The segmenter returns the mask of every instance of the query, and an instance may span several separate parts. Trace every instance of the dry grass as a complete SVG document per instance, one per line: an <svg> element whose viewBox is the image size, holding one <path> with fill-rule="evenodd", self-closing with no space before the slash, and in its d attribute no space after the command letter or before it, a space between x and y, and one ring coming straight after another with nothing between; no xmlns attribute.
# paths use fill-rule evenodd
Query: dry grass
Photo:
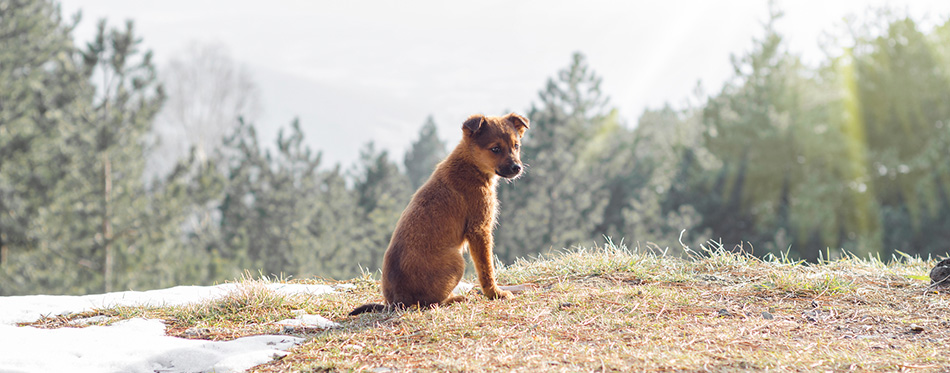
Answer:
<svg viewBox="0 0 950 373"><path fill-rule="evenodd" d="M534 283L538 288L506 301L489 301L473 292L468 302L422 311L415 310L349 317L345 314L362 303L380 300L377 283L368 276L351 281L356 287L340 293L304 299L281 297L249 285L246 294L208 304L168 309L101 311L116 318L140 316L169 319L169 333L177 335L197 327L220 330L202 338L232 338L243 335L281 332L270 324L300 308L341 323L341 328L302 335L311 339L283 359L254 368L254 372L401 371L733 371L756 370L808 371L945 371L950 365L950 313L950 294L930 290L921 278L936 262L904 257L886 264L879 260L848 257L811 265L777 258L763 260L719 248L691 254L685 259L609 245L599 249L581 249L535 260L519 262L498 272L501 284Z"/></svg>
<svg viewBox="0 0 950 373"><path fill-rule="evenodd" d="M501 283L535 282L539 288L509 301L489 301L475 295L467 302L426 311L410 311L345 318L345 312L368 300L379 298L376 286L364 286L350 294L330 314L345 326L319 334L284 359L255 368L255 372L383 371L387 368L402 371L685 371L789 370L794 371L892 371L896 370L939 371L950 367L947 310L949 295L927 291L926 283L915 277L925 274L934 263L905 258L887 265L879 261L847 258L811 265L779 259L763 260L722 250L710 250L681 259L610 246L597 250L579 250L536 260L520 262L500 272Z"/></svg>

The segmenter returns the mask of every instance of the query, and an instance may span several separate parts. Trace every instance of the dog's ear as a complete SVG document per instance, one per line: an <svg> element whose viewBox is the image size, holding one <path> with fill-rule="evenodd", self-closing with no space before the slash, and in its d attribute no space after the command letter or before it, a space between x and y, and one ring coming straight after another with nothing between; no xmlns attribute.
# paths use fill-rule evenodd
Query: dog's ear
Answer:
<svg viewBox="0 0 950 373"><path fill-rule="evenodd" d="M463 132L467 135L473 136L481 129L486 120L485 116L480 114L476 114L469 117L463 124Z"/></svg>
<svg viewBox="0 0 950 373"><path fill-rule="evenodd" d="M530 128L528 119L522 116L515 113L509 113L507 117L508 122L513 124L519 132L519 136L523 136L525 130Z"/></svg>

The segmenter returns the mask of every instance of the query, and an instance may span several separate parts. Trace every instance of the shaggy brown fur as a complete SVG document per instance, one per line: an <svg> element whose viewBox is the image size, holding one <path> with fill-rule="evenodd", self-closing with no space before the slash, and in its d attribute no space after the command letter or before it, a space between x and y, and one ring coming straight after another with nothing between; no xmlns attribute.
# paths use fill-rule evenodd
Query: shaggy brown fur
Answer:
<svg viewBox="0 0 950 373"><path fill-rule="evenodd" d="M529 124L528 119L513 113L501 117L473 115L463 123L463 139L450 155L438 165L430 178L415 194L399 220L384 257L381 285L386 304L366 304L355 309L350 315L402 307L442 305L464 300L464 296L452 296L452 292L463 276L465 264L462 254L467 242L482 290L489 299L510 298L512 293L499 287L495 280L492 258L493 237L492 231L496 222L497 205L496 188L498 177L510 179L518 177L523 167L520 158L520 141Z"/></svg>

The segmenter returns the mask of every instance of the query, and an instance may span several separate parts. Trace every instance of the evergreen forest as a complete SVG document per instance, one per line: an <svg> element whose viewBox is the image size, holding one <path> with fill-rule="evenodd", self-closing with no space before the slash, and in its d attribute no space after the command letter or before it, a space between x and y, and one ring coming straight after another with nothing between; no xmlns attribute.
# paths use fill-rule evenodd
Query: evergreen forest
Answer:
<svg viewBox="0 0 950 373"><path fill-rule="evenodd" d="M601 245L605 240L679 255L710 240L760 257L769 254L810 261L850 254L886 258L905 255L944 256L950 246L950 17L925 28L918 20L885 12L852 26L819 64L806 64L776 29L782 13L774 8L761 37L751 40L747 51L732 58L733 74L723 86L693 93L687 104L646 109L636 118L622 118L601 87L602 79L581 51L564 58L563 68L551 74L529 108L512 108L530 118L531 128L523 141L522 159L528 166L525 176L499 186L500 212L494 250L501 264L573 247ZM200 127L205 119L225 124L194 135L198 141L155 173L157 118L168 105L184 105L178 93L191 89L170 78L187 76L187 64L161 72L132 21L119 24L99 20L93 40L75 42L72 33L80 18L64 16L55 2L47 0L0 0L0 295L80 294L222 282L250 273L276 277L348 279L377 271L398 217L413 193L452 146L442 139L432 118L421 118L418 134L405 154L392 154L367 142L354 165L326 164L319 150L307 147L302 123L287 123L274 143L265 145L244 113L246 101L220 93L220 111L186 117Z"/></svg>

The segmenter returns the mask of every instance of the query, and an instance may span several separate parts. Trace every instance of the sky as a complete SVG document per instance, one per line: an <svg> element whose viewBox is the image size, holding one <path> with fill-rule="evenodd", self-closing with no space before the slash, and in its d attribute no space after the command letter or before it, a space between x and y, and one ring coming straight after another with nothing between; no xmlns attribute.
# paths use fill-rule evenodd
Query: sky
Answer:
<svg viewBox="0 0 950 373"><path fill-rule="evenodd" d="M628 126L633 126L643 110L669 104L680 108L697 101L696 88L700 82L706 95L715 93L732 74L730 56L748 52L768 16L767 0L583 1L546 0L458 2L436 1L301 1L277 0L268 2L189 0L141 1L115 0L61 0L63 12L68 15L82 9L83 21L73 34L77 41L90 40L96 20L106 18L113 26L133 18L146 47L154 52L159 68L192 42L223 44L237 63L246 68L259 88L262 109L254 122L265 142L272 142L277 130L299 117L308 145L323 152L324 166L341 163L346 167L357 159L362 145L371 140L400 160L426 118L432 115L450 146L461 138L461 124L470 114L526 113L547 81L568 65L573 52L584 52L591 67L603 78L602 89ZM826 54L822 47L842 33L845 17L866 15L868 7L886 7L925 20L950 15L950 0L802 0L778 2L785 15L776 26L785 36L790 50L814 65Z"/></svg>

